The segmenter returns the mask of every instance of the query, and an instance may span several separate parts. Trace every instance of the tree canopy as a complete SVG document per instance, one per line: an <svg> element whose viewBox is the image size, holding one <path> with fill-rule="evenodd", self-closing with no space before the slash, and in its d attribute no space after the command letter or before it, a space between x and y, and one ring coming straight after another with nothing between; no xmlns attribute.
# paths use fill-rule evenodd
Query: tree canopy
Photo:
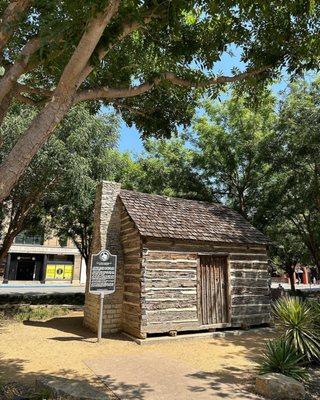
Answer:
<svg viewBox="0 0 320 400"><path fill-rule="evenodd" d="M275 110L275 99L266 92L261 99L259 106L253 108L249 106L246 97L233 92L230 97L221 102L205 101L204 106L204 113L194 121L192 140L195 146L195 165L211 187L217 199L225 202L247 218L253 220L259 206L264 183L271 175L270 155L275 142L274 135L274 125L276 117Z"/></svg>
<svg viewBox="0 0 320 400"><path fill-rule="evenodd" d="M299 263L305 263L316 266L320 273L320 214L319 210L320 198L320 179L319 90L319 77L312 82L300 79L289 85L289 91L280 102L276 103L274 98L267 94L262 98L258 107L248 107L245 97L233 92L230 97L221 102L205 102L205 113L195 120L191 137L195 148L195 167L218 198L240 212L256 226L262 230L273 240L274 246L271 253L276 264L280 265L293 278L294 266Z"/></svg>
<svg viewBox="0 0 320 400"><path fill-rule="evenodd" d="M280 106L279 117L276 125L277 139L277 151L273 156L273 165L274 171L273 178L269 185L269 211L266 206L263 212L274 215L275 221L286 221L283 225L289 226L291 235L295 235L308 250L311 264L316 265L320 273L320 137L319 133L320 127L319 106L320 84L319 77L312 82L300 80L290 85L290 92Z"/></svg>
<svg viewBox="0 0 320 400"><path fill-rule="evenodd" d="M130 188L144 192L164 195L169 196L211 201L213 197L211 190L194 165L194 151L186 145L186 139L181 136L176 136L168 140L152 140L150 139L145 142L145 151L135 160L134 167L133 165L127 169L127 178L119 177L119 181L121 181L125 187Z"/></svg>
<svg viewBox="0 0 320 400"><path fill-rule="evenodd" d="M5 256L17 234L24 230L31 231L39 231L50 235L67 236L71 238L77 246L83 257L87 260L90 242L93 213L94 193L97 181L111 177L114 166L112 162L118 138L118 119L113 115L95 116L82 104L72 109L57 130L56 135L52 137L34 158L16 186L0 208L2 225L3 243L0 250L0 259ZM0 151L0 159L2 158L29 122L33 118L35 111L32 107L16 105L6 117L0 129L3 137L3 145Z"/></svg>
<svg viewBox="0 0 320 400"><path fill-rule="evenodd" d="M6 198L38 150L52 134L55 128L74 104L83 101L91 101L92 109L98 109L102 103L113 106L129 125L135 123L143 135L167 136L176 131L179 125L188 125L193 115L197 99L206 89L213 98L224 83L236 83L238 87L249 87L252 93L257 93L264 83L274 77L284 68L291 74L318 68L319 54L320 4L314 1L288 0L266 2L241 0L223 2L215 0L198 1L180 0L104 0L15 0L0 2L2 15L0 27L0 49L3 74L0 80L0 121L5 116L10 105L13 100L37 105L37 114L19 138L0 166L0 201ZM239 50L240 58L245 64L243 72L235 68L229 76L216 73L215 67L225 52L230 52L234 46Z"/></svg>

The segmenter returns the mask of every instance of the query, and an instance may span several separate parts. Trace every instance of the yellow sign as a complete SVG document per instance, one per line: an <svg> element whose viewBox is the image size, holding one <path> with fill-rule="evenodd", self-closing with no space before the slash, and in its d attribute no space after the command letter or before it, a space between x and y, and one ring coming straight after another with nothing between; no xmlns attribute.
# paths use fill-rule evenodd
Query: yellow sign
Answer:
<svg viewBox="0 0 320 400"><path fill-rule="evenodd" d="M70 280L71 282L73 275L73 265L71 264L49 264L51 263L47 264L46 275L46 279L66 280Z"/></svg>
<svg viewBox="0 0 320 400"><path fill-rule="evenodd" d="M52 264L47 264L46 273L46 279L55 279L55 277L56 265Z"/></svg>
<svg viewBox="0 0 320 400"><path fill-rule="evenodd" d="M72 280L73 272L73 265L65 265L64 268L64 279L68 280Z"/></svg>

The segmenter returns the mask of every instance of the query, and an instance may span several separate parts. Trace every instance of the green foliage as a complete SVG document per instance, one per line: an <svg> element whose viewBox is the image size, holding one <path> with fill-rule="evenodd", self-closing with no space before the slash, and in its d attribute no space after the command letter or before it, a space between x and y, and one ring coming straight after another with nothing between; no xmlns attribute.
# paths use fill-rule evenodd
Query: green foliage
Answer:
<svg viewBox="0 0 320 400"><path fill-rule="evenodd" d="M193 139L196 147L196 154L195 159L196 165L202 172L207 181L211 183L216 197L226 201L230 206L238 211L247 218L253 219L259 206L263 184L270 176L271 170L269 160L269 156L274 144L274 133L272 128L275 120L274 99L266 93L258 108L252 108L247 104L246 97L240 96L233 92L230 98L220 103L212 103L207 101L204 105L205 114L195 120L193 127L194 131Z"/></svg>
<svg viewBox="0 0 320 400"><path fill-rule="evenodd" d="M293 346L297 353L309 361L314 360L320 360L320 335L319 328L315 322L315 315L314 310L309 303L298 298L294 297L285 297L277 301L273 306L273 313L277 323L282 331L283 339Z"/></svg>
<svg viewBox="0 0 320 400"><path fill-rule="evenodd" d="M202 200L212 200L212 194L208 186L194 167L194 152L186 146L186 140L182 137L174 137L170 140L149 140L145 142L145 152L137 158L136 162L129 172L129 176L124 179L118 179L123 183L125 187L132 188L144 192L176 197L181 197Z"/></svg>
<svg viewBox="0 0 320 400"><path fill-rule="evenodd" d="M237 210L271 238L276 245L272 246L270 253L274 266L292 275L294 266L301 263L317 266L320 273L320 163L319 106L320 82L317 77L313 82L298 80L290 84L290 91L279 104L275 104L275 99L265 92L258 106L253 107L246 96L241 96L235 91L225 100L220 103L207 101L204 105L205 113L195 120L191 137L196 150L195 165L217 198Z"/></svg>
<svg viewBox="0 0 320 400"><path fill-rule="evenodd" d="M278 242L279 246L273 250L274 255L287 258L283 261L284 270L288 264L305 263L317 266L320 272L320 212L319 201L320 197L319 172L320 136L319 101L320 87L318 77L312 82L298 80L292 83L289 92L281 102L274 130L276 146L271 158L272 166L272 177L264 187L260 210L258 212L258 220L267 222L265 230L269 236Z"/></svg>
<svg viewBox="0 0 320 400"><path fill-rule="evenodd" d="M64 304L79 306L83 306L85 301L85 297L84 293L70 293L61 295L57 294L45 294L38 297L28 294L2 295L0 298L0 306L3 306L9 303L12 305L21 305L19 304L44 306L51 305L66 305Z"/></svg>
<svg viewBox="0 0 320 400"><path fill-rule="evenodd" d="M168 71L175 72L180 78L191 78L195 81L205 80L214 74L214 68L224 54L237 50L240 60L252 69L268 67L269 71L258 77L253 77L238 84L241 89L250 89L250 94L257 98L263 86L262 81L268 81L278 75L284 64L290 74L318 68L319 54L320 6L318 2L291 0L264 2L232 1L227 3L215 0L206 1L200 0L151 1L125 0L120 3L119 13L105 29L91 58L91 64L96 68L83 85L86 89L105 86L119 88L127 87L133 82L146 82ZM35 0L32 7L18 22L19 28L8 45L4 54L7 63L18 58L23 45L30 37L39 36L41 40L41 48L33 57L34 67L25 78L25 82L35 88L54 88L88 24L88 20L93 17L105 6L106 2L101 0ZM120 112L128 124L134 123L144 135L167 136L176 131L179 126L189 124L196 106L196 100L202 92L191 87L180 87L164 83L149 92L136 97L106 101L108 105L112 104ZM119 40L124 24L142 22L144 16L153 13L158 16L123 40ZM98 61L98 52L101 47L110 48L103 63ZM1 2L0 9L1 15L8 2ZM215 97L219 89L213 88L209 93ZM31 92L32 99L38 97Z"/></svg>
<svg viewBox="0 0 320 400"><path fill-rule="evenodd" d="M20 306L14 307L14 306L10 308L5 310L2 314L2 319L12 319L17 321L42 320L52 319L51 318L65 315L69 313L69 311L66 307L52 306L49 307L45 306L30 307L32 306L24 305L26 306Z"/></svg>
<svg viewBox="0 0 320 400"><path fill-rule="evenodd" d="M314 323L316 328L320 333L320 302L319 300L315 300L309 299L308 302L309 307L310 305L314 319Z"/></svg>
<svg viewBox="0 0 320 400"><path fill-rule="evenodd" d="M23 230L40 231L51 234L52 227L59 236L70 237L78 244L82 253L86 256L90 245L93 214L94 193L97 181L108 178L115 167L113 161L116 156L115 149L118 138L118 120L114 114L93 115L84 103L73 108L58 127L56 133L41 150L33 160L6 202L1 205L0 212L4 216L0 221L11 220L10 226L5 228L4 235L12 234L14 236ZM0 129L3 139L3 145L0 149L0 159L4 157L21 134L36 112L33 107L15 106L7 116ZM87 232L83 238L83 231Z"/></svg>
<svg viewBox="0 0 320 400"><path fill-rule="evenodd" d="M303 356L297 354L295 349L287 340L283 338L279 338L267 342L265 351L262 358L259 363L259 374L275 373L279 373L293 378L299 381L304 381L308 379L309 375L306 369L301 366Z"/></svg>

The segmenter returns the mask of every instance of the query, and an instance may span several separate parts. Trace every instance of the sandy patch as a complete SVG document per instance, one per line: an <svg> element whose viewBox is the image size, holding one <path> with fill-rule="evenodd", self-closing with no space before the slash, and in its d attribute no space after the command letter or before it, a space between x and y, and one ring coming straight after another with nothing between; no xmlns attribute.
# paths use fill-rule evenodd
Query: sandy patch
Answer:
<svg viewBox="0 0 320 400"><path fill-rule="evenodd" d="M82 360L107 358L122 355L138 356L150 352L150 356L155 351L171 359L180 360L194 370L201 372L200 381L214 372L215 378L226 382L231 381L241 384L245 383L245 375L254 368L264 346L265 340L271 337L271 333L247 333L240 336L189 341L159 343L146 346L140 346L121 337L116 337L104 339L98 345L94 334L82 327L82 313L74 312L67 316L54 318L48 321L32 321L21 323L11 323L0 327L0 379L5 381L17 380L30 383L40 374L47 374L76 379L83 379L100 386L102 384Z"/></svg>

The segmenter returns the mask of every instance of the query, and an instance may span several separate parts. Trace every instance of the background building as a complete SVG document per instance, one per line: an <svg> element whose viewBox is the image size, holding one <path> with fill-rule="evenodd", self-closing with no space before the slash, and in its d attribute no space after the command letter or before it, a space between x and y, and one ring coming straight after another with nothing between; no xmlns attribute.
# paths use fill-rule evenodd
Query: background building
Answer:
<svg viewBox="0 0 320 400"><path fill-rule="evenodd" d="M43 235L30 235L25 233L21 233L15 238L15 242L11 247L7 258L1 267L0 273L3 278L3 282L6 283L14 281L50 283L65 283L77 285L85 284L86 276L86 265L78 250L74 245L71 240L62 240L55 236L48 239L44 239Z"/></svg>

